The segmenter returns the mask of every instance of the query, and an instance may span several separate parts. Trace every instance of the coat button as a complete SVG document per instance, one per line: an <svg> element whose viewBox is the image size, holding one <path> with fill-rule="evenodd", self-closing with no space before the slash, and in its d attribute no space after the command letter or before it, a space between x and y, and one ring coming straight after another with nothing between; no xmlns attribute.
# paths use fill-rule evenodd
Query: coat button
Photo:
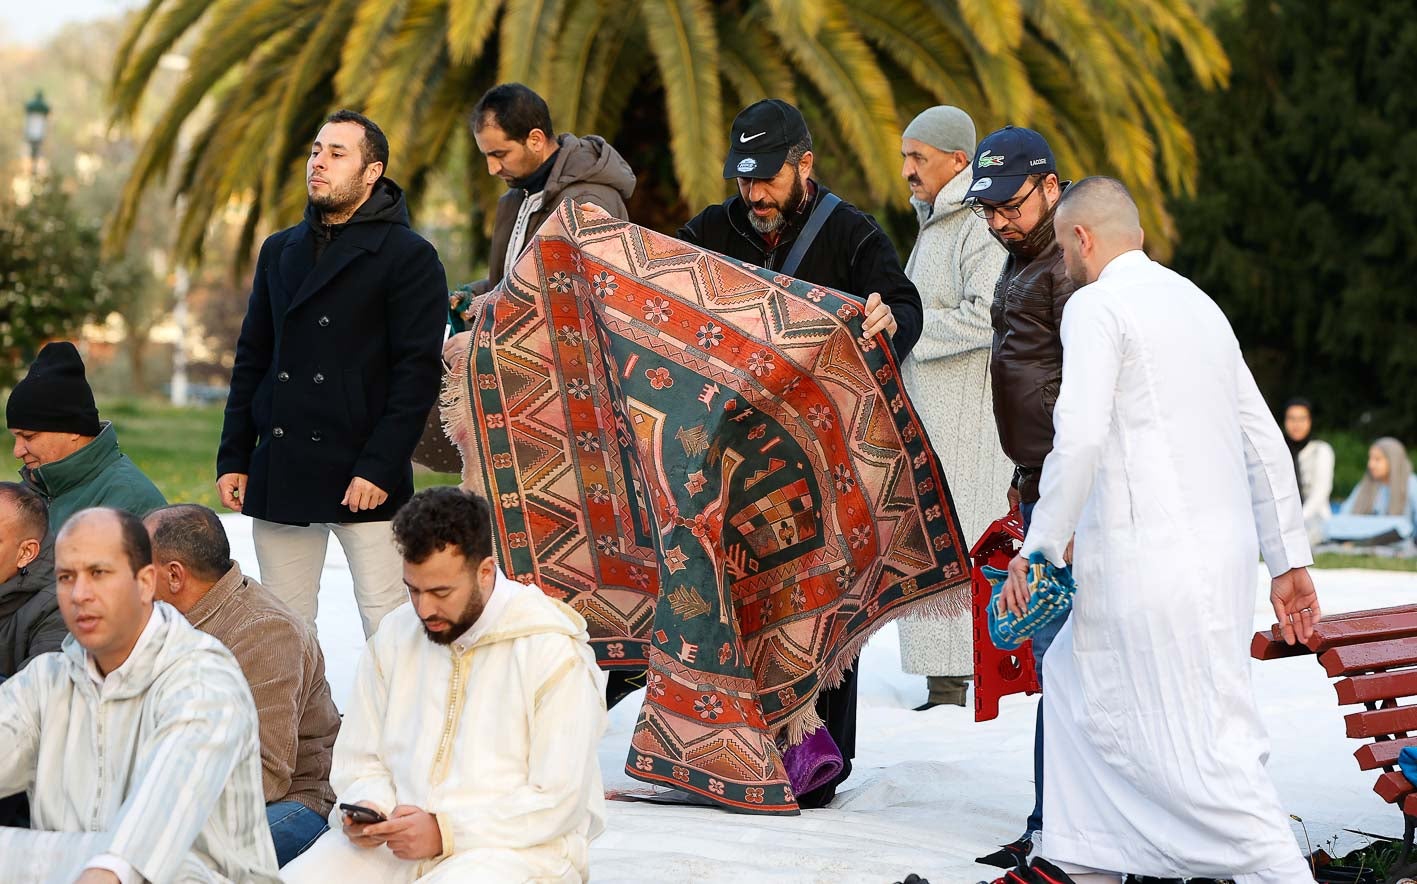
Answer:
<svg viewBox="0 0 1417 884"><path fill-rule="evenodd" d="M277 379L281 382L287 382L290 377L289 373L285 371L278 372Z"/></svg>
<svg viewBox="0 0 1417 884"><path fill-rule="evenodd" d="M272 433L273 438L281 438L285 435L285 430L281 427L278 426L273 428Z"/></svg>
<svg viewBox="0 0 1417 884"><path fill-rule="evenodd" d="M320 442L322 439L322 433L317 430L311 433L311 442Z"/></svg>
<svg viewBox="0 0 1417 884"><path fill-rule="evenodd" d="M322 384L325 380L325 376L321 373L316 373L313 377L313 382L317 384Z"/></svg>
<svg viewBox="0 0 1417 884"><path fill-rule="evenodd" d="M331 321L328 316L321 316L318 320L318 325L321 327L328 327Z"/></svg>

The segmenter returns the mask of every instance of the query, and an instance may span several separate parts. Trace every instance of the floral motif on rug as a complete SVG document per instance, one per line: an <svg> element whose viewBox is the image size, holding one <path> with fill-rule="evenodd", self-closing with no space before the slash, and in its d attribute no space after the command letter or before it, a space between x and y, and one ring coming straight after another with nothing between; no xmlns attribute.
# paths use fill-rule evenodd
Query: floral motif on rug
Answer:
<svg viewBox="0 0 1417 884"><path fill-rule="evenodd" d="M877 627L908 612L966 616L970 569L945 477L911 405L884 337L863 337L859 299L756 268L567 202L538 232L501 286L475 302L467 315L472 339L465 363L449 376L443 403L445 426L464 456L464 485L489 496L494 518L494 544L504 572L570 604L585 617L599 663L607 669L647 669L646 693L625 768L635 779L674 786L743 812L797 813L777 741L794 744L821 724L813 705L820 689L836 684Z"/></svg>

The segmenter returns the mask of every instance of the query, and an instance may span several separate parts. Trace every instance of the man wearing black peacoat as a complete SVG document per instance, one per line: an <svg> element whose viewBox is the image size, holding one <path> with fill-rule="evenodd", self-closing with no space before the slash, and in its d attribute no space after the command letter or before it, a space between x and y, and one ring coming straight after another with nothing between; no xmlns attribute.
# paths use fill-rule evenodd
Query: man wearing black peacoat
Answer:
<svg viewBox="0 0 1417 884"><path fill-rule="evenodd" d="M388 525L394 513L413 493L410 457L438 395L441 375L440 351L447 300L445 274L434 247L411 229L402 190L382 175L388 156L387 142L372 121L342 110L321 128L307 165L308 205L304 221L269 237L260 249L247 312L238 341L217 465L223 503L256 519L253 530L263 583L313 625L320 577L330 532L337 536L349 560L366 635L372 635L383 615L406 601L401 562Z"/></svg>

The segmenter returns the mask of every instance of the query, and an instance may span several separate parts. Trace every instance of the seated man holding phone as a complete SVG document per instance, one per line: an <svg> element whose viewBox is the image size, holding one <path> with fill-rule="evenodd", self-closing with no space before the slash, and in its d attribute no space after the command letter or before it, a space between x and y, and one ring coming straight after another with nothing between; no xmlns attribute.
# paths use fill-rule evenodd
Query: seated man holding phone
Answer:
<svg viewBox="0 0 1417 884"><path fill-rule="evenodd" d="M333 829L284 870L285 881L487 882L588 880L588 844L604 827L604 796L595 748L605 728L604 675L596 666L583 619L569 607L502 575L492 555L490 511L485 499L454 487L421 491L395 515L392 526L411 602L389 614L366 648L334 752L331 782L339 803L330 816Z"/></svg>

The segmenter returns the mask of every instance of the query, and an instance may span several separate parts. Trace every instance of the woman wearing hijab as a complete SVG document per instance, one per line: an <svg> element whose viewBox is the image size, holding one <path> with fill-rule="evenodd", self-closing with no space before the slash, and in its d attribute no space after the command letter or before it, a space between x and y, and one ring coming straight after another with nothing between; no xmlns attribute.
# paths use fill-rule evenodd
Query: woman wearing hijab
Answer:
<svg viewBox="0 0 1417 884"><path fill-rule="evenodd" d="M1417 476L1413 475L1411 462L1404 447L1396 438L1383 437L1370 447L1367 472L1329 526L1328 539L1378 544L1412 538L1417 528Z"/></svg>
<svg viewBox="0 0 1417 884"><path fill-rule="evenodd" d="M1335 455L1333 449L1328 443L1312 438L1312 405L1308 400L1297 398L1286 403L1283 419L1284 435L1294 463L1301 495L1305 524L1311 543L1318 543L1324 538L1326 525L1330 517Z"/></svg>

